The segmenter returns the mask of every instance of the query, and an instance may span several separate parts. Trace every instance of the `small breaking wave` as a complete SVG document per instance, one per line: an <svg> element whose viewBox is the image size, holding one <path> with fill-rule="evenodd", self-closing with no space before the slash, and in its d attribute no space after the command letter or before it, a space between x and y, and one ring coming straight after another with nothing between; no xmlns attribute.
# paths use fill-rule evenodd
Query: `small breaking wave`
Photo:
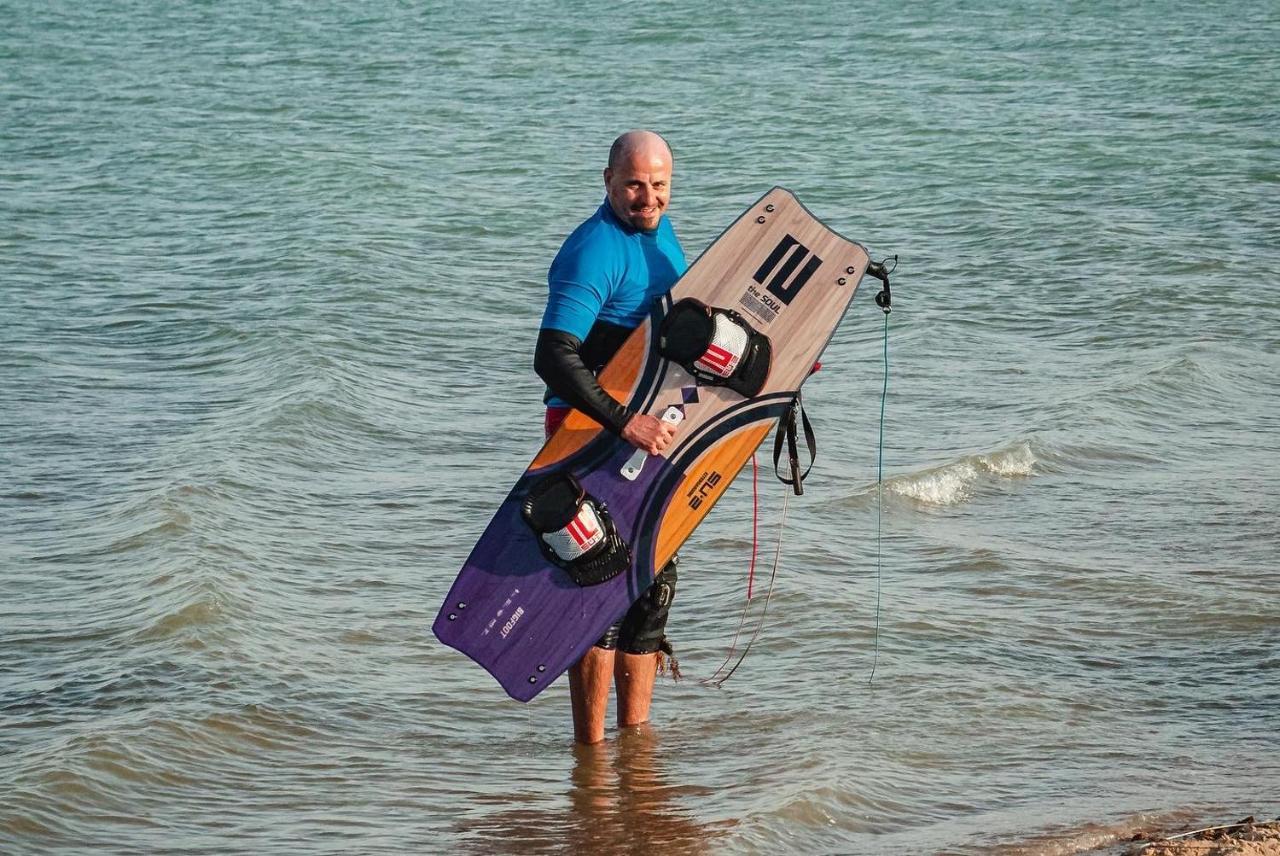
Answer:
<svg viewBox="0 0 1280 856"><path fill-rule="evenodd" d="M1002 481L1028 478L1036 474L1040 461L1029 441L1020 441L1004 448L987 453L969 455L955 461L921 471L897 476L885 480L884 487L887 492L906 498L920 505L934 507L954 506L966 502L985 486Z"/></svg>

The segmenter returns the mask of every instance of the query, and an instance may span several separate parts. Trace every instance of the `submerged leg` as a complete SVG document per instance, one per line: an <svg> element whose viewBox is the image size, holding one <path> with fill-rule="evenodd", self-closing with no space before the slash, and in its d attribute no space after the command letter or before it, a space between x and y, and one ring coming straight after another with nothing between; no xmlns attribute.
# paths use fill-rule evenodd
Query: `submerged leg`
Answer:
<svg viewBox="0 0 1280 856"><path fill-rule="evenodd" d="M673 558L662 570L648 590L633 605L624 618L619 633L619 654L613 671L618 694L617 722L620 727L634 726L648 721L661 649L664 642L668 614L675 594L678 558Z"/></svg>
<svg viewBox="0 0 1280 856"><path fill-rule="evenodd" d="M614 675L616 651L593 646L569 671L570 690L575 740L583 744L599 743L604 737L604 725L610 688Z"/></svg>
<svg viewBox="0 0 1280 856"><path fill-rule="evenodd" d="M619 652L614 665L614 677L618 693L617 720L619 727L635 726L648 721L657 669L658 655L654 653L634 654Z"/></svg>

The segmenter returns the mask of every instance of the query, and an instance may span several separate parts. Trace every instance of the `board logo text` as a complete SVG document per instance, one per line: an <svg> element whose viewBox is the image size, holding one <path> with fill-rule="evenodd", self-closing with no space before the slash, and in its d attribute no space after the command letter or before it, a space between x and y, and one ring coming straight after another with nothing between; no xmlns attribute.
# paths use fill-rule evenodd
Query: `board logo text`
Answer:
<svg viewBox="0 0 1280 856"><path fill-rule="evenodd" d="M524 614L524 610L523 606L518 606L507 622L504 625L501 631L501 637L506 638L510 633L516 624Z"/></svg>
<svg viewBox="0 0 1280 856"><path fill-rule="evenodd" d="M698 509L721 481L723 476L715 470L700 476L686 493L689 500L689 508Z"/></svg>
<svg viewBox="0 0 1280 856"><path fill-rule="evenodd" d="M756 282L764 286L768 279L766 290L784 304L788 306L824 261L788 233L776 246L752 277Z"/></svg>

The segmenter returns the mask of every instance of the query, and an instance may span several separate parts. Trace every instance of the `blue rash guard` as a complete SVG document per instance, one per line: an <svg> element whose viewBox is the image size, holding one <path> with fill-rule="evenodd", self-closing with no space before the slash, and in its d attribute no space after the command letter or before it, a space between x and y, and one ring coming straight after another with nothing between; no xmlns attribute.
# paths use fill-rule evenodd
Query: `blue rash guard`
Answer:
<svg viewBox="0 0 1280 856"><path fill-rule="evenodd" d="M593 330L602 327L620 328L629 331L639 325L649 313L654 300L667 292L687 269L686 259L668 218L663 214L655 231L647 232L634 229L616 216L606 199L592 216L575 229L563 244L548 273L549 297L540 328L565 333L585 343ZM549 406L569 406L567 402L548 391L546 402ZM595 371L613 354L609 353L589 368Z"/></svg>

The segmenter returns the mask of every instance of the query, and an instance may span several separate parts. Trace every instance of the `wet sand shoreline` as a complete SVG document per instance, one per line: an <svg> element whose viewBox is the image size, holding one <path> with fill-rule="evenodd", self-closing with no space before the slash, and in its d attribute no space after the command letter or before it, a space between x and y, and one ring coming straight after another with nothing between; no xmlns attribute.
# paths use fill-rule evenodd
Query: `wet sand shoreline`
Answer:
<svg viewBox="0 0 1280 856"><path fill-rule="evenodd" d="M1250 816L1237 821L1197 827L1180 832L1138 833L1119 851L1123 856L1280 856L1280 818L1263 821Z"/></svg>

